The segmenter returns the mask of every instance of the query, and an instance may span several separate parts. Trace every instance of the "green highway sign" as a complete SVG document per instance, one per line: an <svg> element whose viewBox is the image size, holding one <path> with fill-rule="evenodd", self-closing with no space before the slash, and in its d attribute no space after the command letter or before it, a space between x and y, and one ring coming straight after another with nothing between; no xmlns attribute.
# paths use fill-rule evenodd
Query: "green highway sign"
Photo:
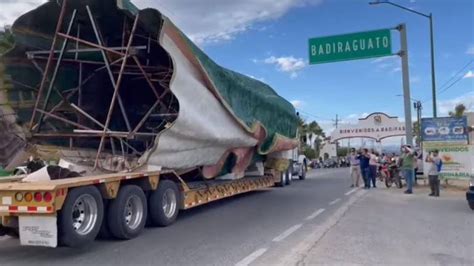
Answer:
<svg viewBox="0 0 474 266"><path fill-rule="evenodd" d="M316 64L333 62L351 60L378 57L392 55L391 42L391 34L390 29L383 29L381 30L371 31L339 35L315 38L309 39L309 46L310 64Z"/></svg>

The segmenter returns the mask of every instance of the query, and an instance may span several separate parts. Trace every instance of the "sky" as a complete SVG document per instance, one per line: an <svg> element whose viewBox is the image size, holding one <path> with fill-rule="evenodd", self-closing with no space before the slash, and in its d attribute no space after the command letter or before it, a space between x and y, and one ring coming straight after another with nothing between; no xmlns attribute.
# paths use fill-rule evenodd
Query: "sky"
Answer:
<svg viewBox="0 0 474 266"><path fill-rule="evenodd" d="M307 121L316 120L328 132L334 128L333 122L337 114L341 124L352 123L372 112L383 112L403 119L403 99L399 96L402 92L401 59L396 56L314 65L308 63L308 38L395 27L401 23L406 23L408 34L408 49L411 95L412 99L423 101L423 117L432 116L429 23L428 19L386 4L369 5L367 0L151 0L134 0L135 4L141 8L154 7L166 15L220 65L268 83L281 95L293 104ZM459 103L464 103L469 111L474 111L474 0L393 0L393 2L423 13L432 13L434 17L434 31L436 80L438 91L438 116L445 116ZM0 25L12 24L17 16L41 4L45 0L0 0ZM399 51L399 32L392 31L392 45L394 54Z"/></svg>

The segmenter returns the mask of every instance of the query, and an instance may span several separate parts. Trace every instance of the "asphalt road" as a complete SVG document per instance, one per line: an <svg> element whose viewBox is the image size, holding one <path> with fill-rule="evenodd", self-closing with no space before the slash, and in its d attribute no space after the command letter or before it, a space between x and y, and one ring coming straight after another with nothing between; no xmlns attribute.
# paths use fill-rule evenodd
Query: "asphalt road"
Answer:
<svg viewBox="0 0 474 266"><path fill-rule="evenodd" d="M348 169L313 170L304 181L294 180L291 186L276 188L250 193L181 212L176 223L167 228L147 228L138 238L128 241L98 240L83 249L60 248L54 249L34 247L21 247L17 239L0 239L0 265L135 265L140 264L159 265L246 265L253 262L268 263L274 262L305 236L305 224L322 222L330 216L354 191L349 188Z"/></svg>

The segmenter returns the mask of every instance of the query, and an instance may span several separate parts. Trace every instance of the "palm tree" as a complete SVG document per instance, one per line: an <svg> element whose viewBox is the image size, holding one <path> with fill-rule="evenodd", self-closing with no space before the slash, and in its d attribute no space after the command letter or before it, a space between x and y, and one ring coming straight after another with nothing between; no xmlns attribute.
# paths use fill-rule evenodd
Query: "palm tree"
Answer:
<svg viewBox="0 0 474 266"><path fill-rule="evenodd" d="M311 147L313 143L315 144L314 147L316 156L319 157L320 148L321 140L320 138L323 137L324 139L325 135L325 134L323 130L320 126L316 121L312 121L307 127L307 132L312 143L311 142ZM313 137L316 137L314 140Z"/></svg>
<svg viewBox="0 0 474 266"><path fill-rule="evenodd" d="M462 104L457 104L455 107L454 112L450 111L449 114L449 116L454 117L458 117L458 118L463 116L465 111L466 111L466 107L465 105L461 103Z"/></svg>
<svg viewBox="0 0 474 266"><path fill-rule="evenodd" d="M298 118L298 132L300 143L304 145L306 144L306 136L308 132L307 125L303 119L299 117Z"/></svg>

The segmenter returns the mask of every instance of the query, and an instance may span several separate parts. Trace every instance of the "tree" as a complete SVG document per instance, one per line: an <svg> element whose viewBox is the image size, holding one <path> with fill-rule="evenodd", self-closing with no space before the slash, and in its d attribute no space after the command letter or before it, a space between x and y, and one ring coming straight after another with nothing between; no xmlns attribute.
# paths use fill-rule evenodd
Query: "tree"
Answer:
<svg viewBox="0 0 474 266"><path fill-rule="evenodd" d="M306 144L307 126L306 122L302 119L303 118L298 117L298 129L299 139L301 144L304 145Z"/></svg>
<svg viewBox="0 0 474 266"><path fill-rule="evenodd" d="M344 157L349 155L349 147L338 147L337 150L337 156L340 157Z"/></svg>
<svg viewBox="0 0 474 266"><path fill-rule="evenodd" d="M14 44L15 43L13 34L9 28L5 27L4 31L0 30L0 55L4 54L6 52L12 48Z"/></svg>
<svg viewBox="0 0 474 266"><path fill-rule="evenodd" d="M461 103L462 104L457 104L455 107L454 112L452 111L449 112L449 116L454 117L461 117L463 116L465 111L466 111L466 107L465 105Z"/></svg>
<svg viewBox="0 0 474 266"><path fill-rule="evenodd" d="M307 124L302 118L298 117L298 131L301 151L305 154L305 156L311 159L319 158L320 154L321 142L321 138L325 138L325 134L323 130L317 122L313 121ZM312 148L314 143L314 149Z"/></svg>
<svg viewBox="0 0 474 266"><path fill-rule="evenodd" d="M303 153L308 159L312 160L316 158L317 158L316 155L315 150L310 147L307 146L303 148Z"/></svg>

